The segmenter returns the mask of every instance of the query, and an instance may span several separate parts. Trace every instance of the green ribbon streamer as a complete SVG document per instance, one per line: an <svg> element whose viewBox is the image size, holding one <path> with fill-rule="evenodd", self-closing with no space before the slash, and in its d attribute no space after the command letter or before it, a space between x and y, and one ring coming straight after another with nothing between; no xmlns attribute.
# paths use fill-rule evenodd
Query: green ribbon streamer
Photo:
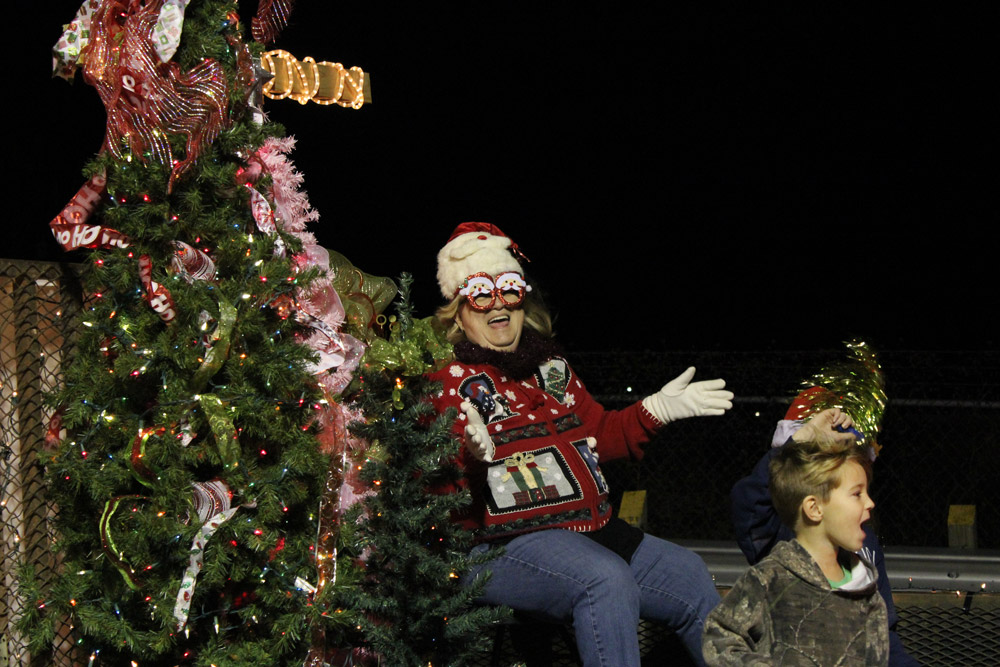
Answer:
<svg viewBox="0 0 1000 667"><path fill-rule="evenodd" d="M196 393L202 390L210 379L217 373L228 356L229 352L232 332L235 324L237 313L236 308L220 296L219 301L219 318L217 326L212 335L212 346L205 355L203 363L193 375L191 385L194 392Z"/></svg>
<svg viewBox="0 0 1000 667"><path fill-rule="evenodd" d="M219 453L226 468L237 467L240 451L240 446L235 434L233 422L228 410L217 396L213 394L203 394L199 396L200 404L207 418L216 442Z"/></svg>
<svg viewBox="0 0 1000 667"><path fill-rule="evenodd" d="M141 430L134 440L129 461L134 477L141 483L146 486L152 488L153 484L157 477L155 473L147 467L143 461L145 454L146 444L150 436L162 434L165 430L161 427L157 428L153 427L149 427Z"/></svg>
<svg viewBox="0 0 1000 667"><path fill-rule="evenodd" d="M110 531L110 522L122 501L130 499L141 500L149 500L148 496L134 495L115 496L107 501L99 523L99 531L104 552L125 580L128 586L134 590L138 590L138 583L134 575L134 571L121 555L120 551L115 544Z"/></svg>

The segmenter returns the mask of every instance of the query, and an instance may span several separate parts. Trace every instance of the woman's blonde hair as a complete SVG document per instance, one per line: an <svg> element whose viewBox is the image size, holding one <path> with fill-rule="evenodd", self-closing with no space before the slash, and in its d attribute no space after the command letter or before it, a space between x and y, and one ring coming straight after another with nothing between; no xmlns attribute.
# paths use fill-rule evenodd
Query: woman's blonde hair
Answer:
<svg viewBox="0 0 1000 667"><path fill-rule="evenodd" d="M794 530L799 519L801 505L806 496L816 496L825 502L829 500L831 492L841 484L842 468L847 461L854 460L862 466L869 480L871 476L871 464L863 449L853 442L831 442L809 441L800 442L794 441L782 446L769 465L770 484L769 488L774 508L783 523Z"/></svg>
<svg viewBox="0 0 1000 667"><path fill-rule="evenodd" d="M524 326L544 337L549 338L554 336L553 319L540 297L535 296L533 292L529 292L520 306L525 314ZM445 330L447 340L453 344L467 340L464 331L459 327L458 319L461 306L468 303L466 296L456 295L450 302L438 308L435 315Z"/></svg>

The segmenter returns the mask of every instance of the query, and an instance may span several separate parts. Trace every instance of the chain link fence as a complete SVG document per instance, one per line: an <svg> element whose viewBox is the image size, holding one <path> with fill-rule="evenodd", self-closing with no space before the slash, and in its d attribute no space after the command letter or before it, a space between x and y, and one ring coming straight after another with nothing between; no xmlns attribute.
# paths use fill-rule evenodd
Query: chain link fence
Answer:
<svg viewBox="0 0 1000 667"><path fill-rule="evenodd" d="M723 417L686 420L669 425L647 448L643 462L609 462L601 465L614 491L643 489L647 491L648 532L670 539L732 540L729 492L735 482L749 473L768 448L777 421L781 420L802 379L847 355L844 348L818 351L602 353L582 352L570 355L574 367L597 400L608 407L621 407L653 392L691 364L698 368L698 378L724 377L736 396L733 409ZM948 512L951 505L975 505L978 548L1000 549L1000 506L997 489L1000 472L1000 351L959 352L885 351L879 354L889 399L879 440L883 448L874 466L872 490L878 532L886 546L947 547L948 543Z"/></svg>
<svg viewBox="0 0 1000 667"><path fill-rule="evenodd" d="M768 448L775 422L781 419L801 379L845 355L843 348L817 351L709 352L576 352L568 356L594 396L609 408L621 407L655 391L690 365L698 366L698 378L723 377L737 395L733 410L721 418L683 420L670 426L648 447L642 463L611 462L602 466L614 491L644 489L647 493L648 532L672 539L732 540L728 495L733 483L748 473ZM873 494L882 542L891 547L948 546L948 509L955 504L975 505L978 547L1000 549L1000 503L996 502L1000 467L997 443L1000 432L1000 352L923 352L885 351L880 354L890 400L880 441L884 448L875 466ZM45 440L52 413L42 399L59 384L62 366L73 353L73 322L81 301L77 268L70 265L0 260L0 537L6 557L0 560L0 666L74 664L70 627L63 628L51 655L28 657L25 638L16 631L16 621L27 603L18 594L17 567L32 564L44 583L59 566L46 519L54 509L46 503L43 476ZM932 626L944 616L914 608L913 622Z"/></svg>
<svg viewBox="0 0 1000 667"><path fill-rule="evenodd" d="M31 564L42 583L50 581L59 567L58 556L53 550L48 518L53 510L46 501L44 478L45 437L52 415L44 400L46 394L59 386L62 366L73 352L72 333L68 325L79 308L80 292L74 266L0 260L0 429L0 534L4 556L0 561L0 665L72 665L71 627L62 627L51 655L31 656L26 652L27 640L16 630L16 623L25 605L34 603L20 596L18 590L18 567Z"/></svg>

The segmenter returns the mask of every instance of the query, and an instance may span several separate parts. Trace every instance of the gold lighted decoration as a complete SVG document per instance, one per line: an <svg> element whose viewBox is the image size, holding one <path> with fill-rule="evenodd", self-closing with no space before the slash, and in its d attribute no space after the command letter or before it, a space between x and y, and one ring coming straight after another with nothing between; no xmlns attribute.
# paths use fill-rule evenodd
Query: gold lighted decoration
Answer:
<svg viewBox="0 0 1000 667"><path fill-rule="evenodd" d="M310 56L301 61L285 50L271 50L261 55L261 67L274 76L263 85L263 94L272 99L292 98L303 105L310 101L322 105L337 104L343 107L358 109L365 103L371 103L370 84L365 72L357 66L346 69L341 63L317 62Z"/></svg>

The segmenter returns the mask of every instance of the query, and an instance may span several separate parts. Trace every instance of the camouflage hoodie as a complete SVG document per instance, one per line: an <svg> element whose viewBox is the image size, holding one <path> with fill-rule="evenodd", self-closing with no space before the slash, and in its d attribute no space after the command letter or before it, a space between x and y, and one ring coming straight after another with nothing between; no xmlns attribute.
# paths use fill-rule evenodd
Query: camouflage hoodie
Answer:
<svg viewBox="0 0 1000 667"><path fill-rule="evenodd" d="M876 587L877 571L863 553L847 554L853 567L851 582L833 590L819 566L796 540L778 543L769 556L745 573L707 618L703 638L704 657L708 665L806 665L812 666L853 665L887 665L889 644L886 607Z"/></svg>

